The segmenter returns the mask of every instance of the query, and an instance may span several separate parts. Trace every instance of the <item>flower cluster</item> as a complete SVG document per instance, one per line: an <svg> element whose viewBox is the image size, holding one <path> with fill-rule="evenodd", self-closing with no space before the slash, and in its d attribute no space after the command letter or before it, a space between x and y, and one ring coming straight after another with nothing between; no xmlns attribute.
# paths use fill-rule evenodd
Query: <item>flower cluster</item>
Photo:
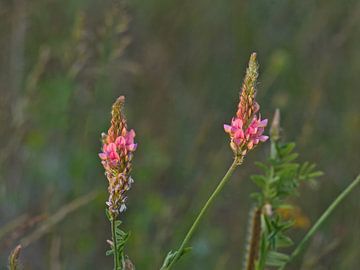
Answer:
<svg viewBox="0 0 360 270"><path fill-rule="evenodd" d="M268 136L263 135L264 130L267 125L268 119L261 120L261 116L258 113L260 108L259 104L255 101L256 89L256 82L258 75L258 66L256 62L256 55L254 52L250 58L249 65L247 69L240 96L240 100L236 116L232 118L231 125L224 124L224 129L229 135L231 140L230 145L236 156L241 157L245 156L247 152L255 147L260 142L265 142L268 138Z"/></svg>
<svg viewBox="0 0 360 270"><path fill-rule="evenodd" d="M118 214L126 209L126 193L130 188L133 181L130 175L131 167L131 162L133 157L133 153L136 149L138 144L134 143L135 130L127 130L127 123L122 111L125 100L124 96L120 96L113 105L112 110L112 118L110 127L107 134L102 133L102 151L99 156L105 169L105 174L109 182L108 193L109 191L109 198L106 204L108 205L110 213L116 216Z"/></svg>

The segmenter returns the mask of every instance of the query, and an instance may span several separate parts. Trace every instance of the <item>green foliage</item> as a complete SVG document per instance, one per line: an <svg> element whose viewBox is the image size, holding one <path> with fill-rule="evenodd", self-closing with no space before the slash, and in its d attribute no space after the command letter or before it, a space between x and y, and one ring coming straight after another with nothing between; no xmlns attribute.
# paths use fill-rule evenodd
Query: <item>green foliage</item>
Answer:
<svg viewBox="0 0 360 270"><path fill-rule="evenodd" d="M106 215L113 227L114 234L112 238L112 241L109 241L110 245L110 250L107 250L106 253L107 256L113 255L114 256L116 261L119 262L118 266L116 270L122 270L125 263L125 258L124 249L125 245L128 240L130 236L130 233L126 233L120 229L120 225L123 223L119 220L114 220L114 218L106 208Z"/></svg>
<svg viewBox="0 0 360 270"><path fill-rule="evenodd" d="M163 270L167 269L176 257L178 252L179 251L170 251L167 255L164 260L164 262L161 268ZM175 262L177 262L182 256L191 251L192 248L190 247L188 247L183 249L181 254L180 255L176 260Z"/></svg>
<svg viewBox="0 0 360 270"><path fill-rule="evenodd" d="M268 266L273 266L277 267L282 265L288 260L289 256L278 251L281 248L291 246L293 242L290 237L286 235L287 231L293 226L294 222L291 220L286 220L278 213L277 209L292 208L291 205L286 204L285 200L290 197L298 194L297 189L302 182L309 181L315 181L317 177L321 176L322 172L316 170L315 165L308 162L302 163L297 162L298 153L294 152L295 143L283 143L278 140L272 139L270 157L266 163L255 163L264 173L260 175L254 175L250 178L261 191L251 194L256 201L258 207L263 210L262 216L260 248L259 253L259 258L255 264L257 270L261 270Z"/></svg>
<svg viewBox="0 0 360 270"><path fill-rule="evenodd" d="M295 143L282 143L278 142L272 142L272 150L271 157L269 158L267 163L263 163L257 162L256 165L263 171L263 175L253 175L251 178L254 183L259 187L260 191L252 194L252 197L256 199L259 206L261 206L267 203L271 205L273 209L280 206L286 198L293 195L297 195L297 189L302 181L315 181L316 178L322 175L322 172L315 170L315 164L310 164L309 162L301 163L295 162L299 154L294 152Z"/></svg>

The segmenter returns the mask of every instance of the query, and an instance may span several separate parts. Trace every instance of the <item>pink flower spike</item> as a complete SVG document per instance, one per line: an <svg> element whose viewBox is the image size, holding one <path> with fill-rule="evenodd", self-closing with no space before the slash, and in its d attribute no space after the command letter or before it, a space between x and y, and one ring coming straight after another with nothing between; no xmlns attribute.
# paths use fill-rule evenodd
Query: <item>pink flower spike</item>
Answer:
<svg viewBox="0 0 360 270"><path fill-rule="evenodd" d="M224 124L224 131L230 135L230 146L236 157L243 158L248 152L250 150L254 148L261 142L265 142L270 137L263 135L268 119L261 119L260 112L260 106L256 100L256 89L258 73L258 65L256 61L256 55L254 52L250 58L249 63L243 83L242 89L240 94L240 98L237 111L236 116L232 118L231 125Z"/></svg>
<svg viewBox="0 0 360 270"><path fill-rule="evenodd" d="M126 204L126 193L130 188L133 181L130 175L132 165L133 153L136 149L138 145L134 142L135 132L136 131L127 129L127 122L123 113L123 109L125 98L121 95L115 102L112 107L111 115L112 115L110 128L108 130L107 134L101 134L102 144L102 151L99 155L102 164L105 170L105 174L109 184L108 189L109 195L108 200L106 203L113 218L116 218L120 213L126 209L125 202Z"/></svg>

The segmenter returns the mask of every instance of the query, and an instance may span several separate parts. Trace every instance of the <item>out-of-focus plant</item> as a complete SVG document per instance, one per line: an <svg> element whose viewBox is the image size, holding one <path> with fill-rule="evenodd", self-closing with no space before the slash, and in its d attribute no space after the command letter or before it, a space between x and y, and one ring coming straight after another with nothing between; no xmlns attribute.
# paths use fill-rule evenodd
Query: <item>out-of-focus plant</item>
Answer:
<svg viewBox="0 0 360 270"><path fill-rule="evenodd" d="M303 251L310 240L320 228L327 219L332 213L337 206L350 194L359 183L360 185L360 175L358 175L351 183L348 187L341 192L337 197L324 212L311 228L297 246L286 261L280 266L279 270L281 270L285 269L285 266L301 253Z"/></svg>
<svg viewBox="0 0 360 270"><path fill-rule="evenodd" d="M256 162L257 166L261 168L264 174L258 175L252 175L252 180L261 191L250 194L256 202L250 218L248 233L248 240L246 254L244 262L244 269L249 270L262 270L268 267L279 267L279 269L285 269L286 264L288 263L301 252L307 243L335 208L351 191L360 181L360 177L357 177L352 184L339 195L313 226L290 256L280 251L284 248L294 245L292 239L287 235L287 231L296 224L296 217L292 219L283 213L290 212L295 212L296 208L286 201L293 196L298 195L297 189L302 182L316 181L316 178L324 173L315 169L315 165L308 162L300 163L296 161L298 154L293 151L296 144L282 142L280 134L280 111L276 110L271 127L270 134L271 143L270 146L270 157L266 163Z"/></svg>
<svg viewBox="0 0 360 270"><path fill-rule="evenodd" d="M302 182L307 181L315 181L316 178L322 175L322 172L315 170L315 165L307 162L301 164L296 161L298 154L293 151L295 146L295 143L285 143L280 141L280 113L277 109L271 126L270 135L271 142L270 147L270 157L266 163L257 162L258 167L264 172L260 175L253 175L251 179L261 191L251 194L257 203L252 211L249 229L249 236L247 248L247 252L244 262L244 269L248 270L257 269L264 269L265 266L278 266L288 259L288 256L279 252L279 248L286 247L292 245L292 240L286 235L286 231L295 223L281 214L283 209L289 209L290 210L294 207L285 202L289 197L297 194L297 189Z"/></svg>

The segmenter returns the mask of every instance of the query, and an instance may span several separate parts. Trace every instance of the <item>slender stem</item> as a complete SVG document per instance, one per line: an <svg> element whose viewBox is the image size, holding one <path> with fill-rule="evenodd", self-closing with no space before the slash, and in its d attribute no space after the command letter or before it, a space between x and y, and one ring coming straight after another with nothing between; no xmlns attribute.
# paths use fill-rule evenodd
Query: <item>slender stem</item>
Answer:
<svg viewBox="0 0 360 270"><path fill-rule="evenodd" d="M258 258L259 254L259 246L261 238L261 207L255 207L252 211L251 216L251 220L249 224L249 228L248 231L249 237L246 250L245 263L245 268L243 269L250 270L254 270L255 268L255 262Z"/></svg>
<svg viewBox="0 0 360 270"><path fill-rule="evenodd" d="M118 270L119 268L118 257L118 253L116 237L116 225L115 227L116 218L113 216L112 215L111 222L112 237L114 248L114 270Z"/></svg>
<svg viewBox="0 0 360 270"><path fill-rule="evenodd" d="M330 215L334 210L342 201L360 182L360 175L358 175L355 179L331 204L325 211L317 221L308 232L296 248L292 253L287 263L294 259L294 258L300 254L305 247L308 242ZM283 266L278 269L281 270L285 269L286 264L283 265Z"/></svg>
<svg viewBox="0 0 360 270"><path fill-rule="evenodd" d="M216 188L203 207L199 213L184 239L174 258L166 269L166 270L170 270L174 263L178 260L192 236L199 224L202 218L209 207L214 200L221 191L226 183L228 182L231 176L235 170L237 166L239 166L242 162L242 158L238 158L236 157L225 175Z"/></svg>
<svg viewBox="0 0 360 270"><path fill-rule="evenodd" d="M18 260L22 246L21 245L17 245L15 249L11 251L11 253L9 257L9 270L18 270Z"/></svg>

